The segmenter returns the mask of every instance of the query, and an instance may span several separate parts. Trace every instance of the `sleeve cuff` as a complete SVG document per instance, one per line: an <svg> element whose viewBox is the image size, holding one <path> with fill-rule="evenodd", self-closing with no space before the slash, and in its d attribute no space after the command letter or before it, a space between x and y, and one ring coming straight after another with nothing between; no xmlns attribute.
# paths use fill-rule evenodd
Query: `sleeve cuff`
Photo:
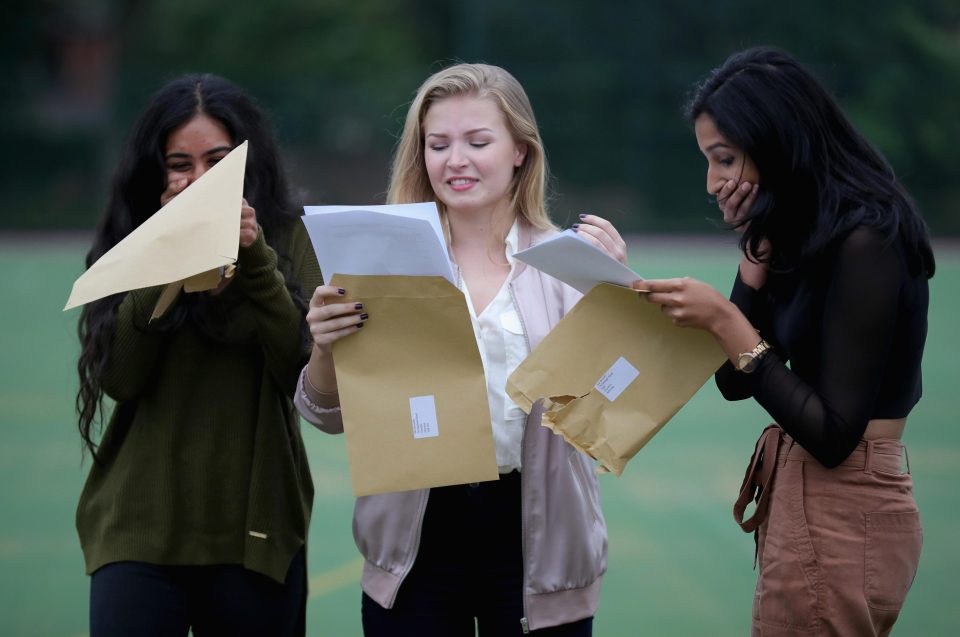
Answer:
<svg viewBox="0 0 960 637"><path fill-rule="evenodd" d="M340 410L340 404L338 392L329 393L320 391L313 386L308 376L306 366L301 373L300 391L304 400L305 404L317 413L328 413Z"/></svg>
<svg viewBox="0 0 960 637"><path fill-rule="evenodd" d="M249 247L239 247L238 252L237 263L241 265L247 264L248 265L259 263L269 262L269 251L271 250L266 242L264 229L260 228L256 239Z"/></svg>

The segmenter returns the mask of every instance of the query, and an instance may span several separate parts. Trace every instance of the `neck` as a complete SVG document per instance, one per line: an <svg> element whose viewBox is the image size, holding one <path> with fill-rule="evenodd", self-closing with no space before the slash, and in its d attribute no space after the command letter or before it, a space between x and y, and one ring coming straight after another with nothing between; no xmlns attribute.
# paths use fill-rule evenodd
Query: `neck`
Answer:
<svg viewBox="0 0 960 637"><path fill-rule="evenodd" d="M502 246L509 231L517 216L516 212L507 200L489 209L464 211L447 208L447 216L449 224L451 244L461 246Z"/></svg>

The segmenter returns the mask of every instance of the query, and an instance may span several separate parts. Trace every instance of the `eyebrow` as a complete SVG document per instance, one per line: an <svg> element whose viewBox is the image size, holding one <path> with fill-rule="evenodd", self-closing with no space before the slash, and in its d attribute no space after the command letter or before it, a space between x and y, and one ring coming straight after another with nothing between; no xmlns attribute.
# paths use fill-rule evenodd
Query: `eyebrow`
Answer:
<svg viewBox="0 0 960 637"><path fill-rule="evenodd" d="M216 147L203 152L201 156L207 156L223 152L228 152L232 150L232 148L228 146L219 146L221 147ZM173 152L175 153L170 153L165 156L166 159L175 158L191 158L189 154L181 152Z"/></svg>
<svg viewBox="0 0 960 637"><path fill-rule="evenodd" d="M732 148L730 145L724 142L716 142L706 148L704 152L709 152L713 150L721 147L726 148Z"/></svg>
<svg viewBox="0 0 960 637"><path fill-rule="evenodd" d="M493 132L493 130L485 127L479 127L481 128L472 129L465 132L465 135L469 135L484 132ZM438 137L445 138L450 136L445 133L428 133L425 137Z"/></svg>

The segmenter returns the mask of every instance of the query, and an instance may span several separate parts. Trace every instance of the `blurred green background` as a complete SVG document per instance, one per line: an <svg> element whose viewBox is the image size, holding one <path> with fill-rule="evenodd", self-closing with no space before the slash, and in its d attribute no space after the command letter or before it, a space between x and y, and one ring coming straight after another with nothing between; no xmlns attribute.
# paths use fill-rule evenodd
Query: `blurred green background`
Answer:
<svg viewBox="0 0 960 637"><path fill-rule="evenodd" d="M646 276L694 275L727 290L738 260L734 236L715 229L717 213L704 192L704 162L680 113L689 86L735 50L758 43L782 46L808 63L826 82L859 128L886 154L933 228L940 270L932 282L930 336L924 360L924 398L913 413L906 434L925 530L925 546L919 574L895 635L946 636L960 634L955 537L960 536L960 429L956 427L960 269L960 184L955 156L960 144L960 4L955 0L843 2L820 0L783 5L744 0L647 2L286 0L250 4L209 0L11 0L0 23L0 56L8 62L0 88L0 192L4 205L0 217L0 349L7 361L0 372L0 636L78 636L86 633L88 584L72 519L85 472L75 425L76 312L61 312L104 202L120 144L151 93L180 72L219 72L248 89L272 116L294 182L307 203L382 203L388 162L408 102L422 79L451 60L486 61L509 68L526 87L536 110L554 175L552 206L559 224L586 210L605 215L631 237L632 266ZM751 569L753 541L733 524L731 507L756 436L768 418L755 404L725 403L710 382L628 467L622 478L601 478L610 533L610 566L594 631L598 636L671 635L716 636L748 634L754 573ZM303 428L317 491L310 541L309 635L359 636L359 561L350 533L351 492L342 440Z"/></svg>
<svg viewBox="0 0 960 637"><path fill-rule="evenodd" d="M594 627L597 637L735 637L748 635L755 573L751 570L754 541L733 522L732 507L756 437L769 419L753 401L726 403L711 380L628 465L622 477L601 476L603 505L609 528L609 566ZM81 462L74 415L77 310L61 312L86 244L72 239L17 246L0 239L0 296L4 303L4 328L0 333L0 349L7 363L0 370L0 625L3 637L77 637L86 634L89 585L74 527L74 510L89 465ZM958 487L960 483L960 429L957 425L957 379L960 375L955 333L960 317L960 249L938 243L939 270L931 289L930 335L924 359L924 397L911 414L905 436L926 538L919 572L894 634L910 637L954 637L960 633L957 575L960 571ZM360 637L360 561L351 534L352 498L343 436L329 436L305 424L303 432L316 490L308 553L309 577L308 634L314 637ZM711 238L659 237L631 243L631 266L649 277L691 275L727 289L738 264L737 250L729 234Z"/></svg>
<svg viewBox="0 0 960 637"><path fill-rule="evenodd" d="M0 28L0 54L7 64L0 90L0 134L8 152L0 153L1 229L90 228L99 214L122 139L151 94L172 77L186 71L219 72L248 89L271 112L294 177L309 203L381 203L386 187L386 166L409 99L428 74L451 60L484 61L509 68L527 89L538 117L555 177L555 214L560 221L588 210L607 215L626 232L705 231L704 162L680 113L688 88L737 49L760 43L785 47L811 66L833 90L857 126L885 153L939 235L960 233L960 183L955 156L960 141L960 3L955 0L810 1L773 4L756 0L692 0L650 1L514 0L278 0L270 3L215 0L7 0Z"/></svg>

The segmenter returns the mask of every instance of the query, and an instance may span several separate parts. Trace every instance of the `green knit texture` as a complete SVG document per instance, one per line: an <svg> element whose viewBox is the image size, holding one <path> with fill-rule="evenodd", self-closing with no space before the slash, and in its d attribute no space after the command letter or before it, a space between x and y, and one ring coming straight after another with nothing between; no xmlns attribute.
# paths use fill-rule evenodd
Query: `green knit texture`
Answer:
<svg viewBox="0 0 960 637"><path fill-rule="evenodd" d="M305 544L313 499L313 487L292 399L298 375L310 352L301 337L304 314L292 299L277 265L277 256L261 232L255 244L239 250L236 278L221 294L206 299L204 321L187 320L175 331L162 331L148 321L161 288L130 291L118 309L116 331L102 386L115 405L79 502L77 524L88 574L113 561L130 560L166 565L240 564L282 582L295 553ZM314 252L299 220L292 226L287 252L303 298L307 300L321 280Z"/></svg>

